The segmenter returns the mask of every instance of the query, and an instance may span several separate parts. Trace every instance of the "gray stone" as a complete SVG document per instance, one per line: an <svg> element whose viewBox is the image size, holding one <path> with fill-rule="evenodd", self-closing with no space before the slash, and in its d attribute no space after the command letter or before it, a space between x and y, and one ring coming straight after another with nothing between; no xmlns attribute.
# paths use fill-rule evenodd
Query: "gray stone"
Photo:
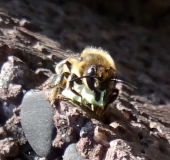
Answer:
<svg viewBox="0 0 170 160"><path fill-rule="evenodd" d="M53 118L54 109L50 104L45 98L45 92L43 91L30 91L28 92L27 92L23 99L23 101L21 107L21 123L26 137L31 146L36 153L37 154L42 157L53 157L54 151L52 147L52 141L54 137L55 130L53 121L52 116Z"/></svg>
<svg viewBox="0 0 170 160"><path fill-rule="evenodd" d="M70 144L66 149L64 155L63 156L63 160L89 160L84 158L77 152L76 148L76 144Z"/></svg>

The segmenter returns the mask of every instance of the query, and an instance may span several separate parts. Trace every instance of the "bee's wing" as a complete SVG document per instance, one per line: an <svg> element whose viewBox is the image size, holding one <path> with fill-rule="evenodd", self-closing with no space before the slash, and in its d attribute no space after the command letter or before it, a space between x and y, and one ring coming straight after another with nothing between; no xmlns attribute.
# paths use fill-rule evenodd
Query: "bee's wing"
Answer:
<svg viewBox="0 0 170 160"><path fill-rule="evenodd" d="M69 57L79 60L80 58L80 54L79 53L75 53L69 50L68 50L63 53L62 49L60 52L58 49L57 54L57 56L60 55L58 58L60 59L64 59L62 60L69 58ZM53 88L55 86L55 82L59 75L55 74L52 75L52 76L47 79L43 85L43 87L48 88ZM58 64L63 61L58 61L60 62L56 62L56 64Z"/></svg>

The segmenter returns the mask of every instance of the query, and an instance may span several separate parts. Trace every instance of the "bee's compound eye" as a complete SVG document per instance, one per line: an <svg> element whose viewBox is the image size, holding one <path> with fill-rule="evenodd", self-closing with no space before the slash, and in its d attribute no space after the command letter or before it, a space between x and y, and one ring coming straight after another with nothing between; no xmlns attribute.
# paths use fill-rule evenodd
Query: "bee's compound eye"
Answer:
<svg viewBox="0 0 170 160"><path fill-rule="evenodd" d="M86 79L87 84L90 90L94 91L95 89L94 85L95 81L94 77L96 72L96 66L93 65L89 67L87 71L86 76L88 76Z"/></svg>
<svg viewBox="0 0 170 160"><path fill-rule="evenodd" d="M87 71L88 76L94 76L96 72L96 66L93 65L89 67Z"/></svg>

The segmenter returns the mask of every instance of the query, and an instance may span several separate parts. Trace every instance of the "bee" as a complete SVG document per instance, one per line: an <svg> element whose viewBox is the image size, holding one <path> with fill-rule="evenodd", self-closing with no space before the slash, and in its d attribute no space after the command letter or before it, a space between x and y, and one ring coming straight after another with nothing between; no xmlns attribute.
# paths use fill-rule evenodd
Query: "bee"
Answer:
<svg viewBox="0 0 170 160"><path fill-rule="evenodd" d="M117 97L119 92L116 87L116 83L119 82L124 83L131 86L135 88L136 87L126 82L116 78L116 67L114 61L108 52L100 48L88 47L83 50L79 59L72 58L68 58L62 61L57 64L55 69L57 76L55 83L55 86L51 92L50 99L52 105L57 98L60 92L64 97L72 100L72 101L80 104L81 105L86 106L96 113L99 117L103 114L109 104L113 102Z"/></svg>

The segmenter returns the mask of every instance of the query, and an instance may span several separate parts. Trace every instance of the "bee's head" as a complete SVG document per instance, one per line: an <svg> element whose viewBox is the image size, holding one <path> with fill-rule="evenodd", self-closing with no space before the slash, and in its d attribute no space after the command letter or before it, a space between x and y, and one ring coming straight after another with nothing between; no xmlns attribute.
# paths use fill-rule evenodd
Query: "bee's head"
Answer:
<svg viewBox="0 0 170 160"><path fill-rule="evenodd" d="M114 69L112 68L105 68L104 66L100 65L91 65L91 66L87 68L84 76L72 79L71 81L76 81L74 80L85 78L87 86L91 91L96 92L99 90L104 90L106 89L108 85L113 84L114 87L117 83L123 83L132 87L133 88L138 88L131 84L116 77L116 73ZM111 83L112 82L114 83Z"/></svg>
<svg viewBox="0 0 170 160"><path fill-rule="evenodd" d="M103 90L105 90L105 86L107 86L109 81L112 82L110 81L114 76L115 78L115 74L116 74L114 69L112 68L107 68L101 65L91 65L86 71L86 80L87 86L88 86L90 90L95 91L96 88Z"/></svg>

